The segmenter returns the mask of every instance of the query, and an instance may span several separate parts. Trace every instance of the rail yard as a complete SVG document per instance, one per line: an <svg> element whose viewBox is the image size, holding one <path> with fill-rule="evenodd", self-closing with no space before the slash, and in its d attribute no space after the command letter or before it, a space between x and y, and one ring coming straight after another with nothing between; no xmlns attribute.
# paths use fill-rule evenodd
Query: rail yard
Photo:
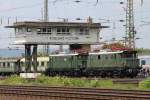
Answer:
<svg viewBox="0 0 150 100"><path fill-rule="evenodd" d="M51 0L43 0L42 3L27 6L23 5L29 2L14 0L15 7L20 1L22 6L15 8L12 1L10 5L5 6L5 4L1 3L2 0L0 2L0 30L2 26L8 32L12 32L9 37L13 38L8 46L18 46L16 49L22 48L23 53L19 56L15 56L2 57L0 51L0 100L150 100L150 54L147 53L150 49L142 48L148 43L148 34L145 38L140 34L143 30L142 27L150 24L150 22L144 20L143 15L144 4L147 0L138 0L141 2L136 2L136 0L113 0L100 0ZM27 12L27 15L17 18L16 16L20 16L18 12L13 14L4 14L5 17L1 17L1 13L11 10L21 10L21 13ZM35 18L37 12L40 12L33 9L24 11L25 8L31 8L35 6L41 9L41 18ZM5 36L4 40L0 37L2 47L12 50L11 47L6 47L7 41ZM61 13L65 14L69 14L72 16L76 16L77 18L61 18ZM140 45L137 40L142 39L147 42ZM51 19L52 14L55 13L58 19ZM22 20L27 16L32 16L33 18L28 18L31 20ZM111 6L107 7L103 2L107 3L110 1ZM142 18L137 17L137 12L141 12ZM113 14L120 11L124 13L117 13L121 16L116 15L116 18ZM57 13L58 10L62 5L59 4L63 4L63 8ZM8 17L7 26L5 22L6 16ZM109 32L108 40L104 40ZM137 11L139 4L141 4L141 8ZM101 11L99 7L103 7L106 8ZM15 18L9 16L7 15L15 15ZM30 3L36 1L34 0L29 0ZM115 37L115 32L120 34ZM109 8L113 11L105 11ZM38 6L43 4L42 9ZM118 19L123 17L124 15L125 19ZM5 33L5 31L1 30L0 32ZM86 16L86 18L78 18L81 17ZM116 8L115 12L112 8ZM93 9L91 13L89 9ZM107 16L110 12L111 16ZM104 34L102 30L108 30L104 32ZM58 47L58 50L53 49ZM83 12L87 14L82 15ZM7 0L6 3L11 1ZM19 52L15 51L18 55ZM49 9L51 12L49 15ZM122 32L123 29L126 32ZM117 3L116 6L113 4ZM146 33L148 32L145 28ZM124 33L123 35L119 33ZM2 37L6 34L3 34ZM119 23L123 23L123 25ZM94 12L101 12L97 13Z"/></svg>
<svg viewBox="0 0 150 100"><path fill-rule="evenodd" d="M2 100L6 100L10 99L15 100L52 100L50 99L55 100L148 100L150 99L149 94L150 96L150 91L146 91L132 90L121 90L105 89L101 89L83 88L76 88L58 87L43 87L31 86L33 87L27 86L0 86L0 97ZM12 99L13 98L15 99Z"/></svg>

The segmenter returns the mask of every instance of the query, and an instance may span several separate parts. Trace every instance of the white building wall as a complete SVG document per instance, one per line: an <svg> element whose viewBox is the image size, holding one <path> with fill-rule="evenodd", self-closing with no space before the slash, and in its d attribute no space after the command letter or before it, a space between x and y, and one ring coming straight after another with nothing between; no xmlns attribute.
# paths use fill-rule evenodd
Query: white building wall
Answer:
<svg viewBox="0 0 150 100"><path fill-rule="evenodd" d="M25 28L20 29L22 30L16 31L16 35L15 44L21 44L30 43L47 44L47 43L52 44L70 44L77 43L82 44L86 43L89 44L98 43L99 41L99 29L90 29L89 31L89 35L83 35L79 34L79 29L75 28L70 28L70 33L72 33L68 35L64 34L57 34L57 30L56 28L52 28L52 34L37 34L37 29L35 28L32 29L32 32L27 32L27 29Z"/></svg>

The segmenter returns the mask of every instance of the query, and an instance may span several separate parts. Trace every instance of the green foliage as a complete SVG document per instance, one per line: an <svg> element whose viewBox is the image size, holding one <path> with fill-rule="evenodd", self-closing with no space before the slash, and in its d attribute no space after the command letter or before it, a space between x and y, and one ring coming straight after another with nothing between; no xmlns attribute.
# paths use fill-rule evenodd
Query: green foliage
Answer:
<svg viewBox="0 0 150 100"><path fill-rule="evenodd" d="M150 55L150 49L138 48L135 49L138 51L139 55Z"/></svg>
<svg viewBox="0 0 150 100"><path fill-rule="evenodd" d="M148 77L148 78L144 80L139 83L139 88L141 89L145 89L150 90L150 77Z"/></svg>
<svg viewBox="0 0 150 100"><path fill-rule="evenodd" d="M17 76L18 75L13 75L8 78L4 80L2 80L1 79L0 84L9 85L21 85L26 82L26 80Z"/></svg>
<svg viewBox="0 0 150 100"><path fill-rule="evenodd" d="M121 89L125 90L123 89L128 90L134 90L139 88L135 85L133 84L115 84L113 88L116 89Z"/></svg>
<svg viewBox="0 0 150 100"><path fill-rule="evenodd" d="M30 85L47 86L58 86L71 87L75 87L92 88L103 88L118 89L143 89L147 90L150 89L150 77L143 81L139 83L139 88L135 85L129 84L113 84L112 80L97 80L99 79L92 80L81 78L73 78L61 77L55 76L57 77L50 77L42 75L37 77L36 79L25 79L18 77L20 76L14 75L4 80L0 80L0 84L7 85Z"/></svg>
<svg viewBox="0 0 150 100"><path fill-rule="evenodd" d="M90 85L90 87L103 88L112 88L113 86L113 82L110 80L90 80L89 84L90 83L89 87Z"/></svg>

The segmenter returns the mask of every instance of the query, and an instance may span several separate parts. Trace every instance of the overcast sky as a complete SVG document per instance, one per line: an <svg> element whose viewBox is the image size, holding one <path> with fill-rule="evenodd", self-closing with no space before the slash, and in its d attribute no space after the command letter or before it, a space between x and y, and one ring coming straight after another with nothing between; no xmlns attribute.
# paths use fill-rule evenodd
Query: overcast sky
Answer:
<svg viewBox="0 0 150 100"><path fill-rule="evenodd" d="M50 21L57 20L62 20L62 18L67 18L71 21L73 21L77 18L79 18L84 19L81 21L85 21L85 19L89 16L91 16L94 20L94 22L101 22L103 26L104 25L107 25L111 27L108 29L103 29L101 33L100 34L104 41L106 40L110 40L114 37L118 39L123 39L121 38L125 36L125 22L119 22L119 20L125 20L125 18L126 0L99 0L98 4L96 4L96 0L79 0L82 2L77 3L76 0L56 0L58 2L53 3L54 0L49 0L49 19ZM14 32L13 30L4 28L4 26L9 25L16 21L16 17L17 21L21 21L38 20L42 19L43 0L0 0L0 48L4 48L11 47L11 44L14 39ZM146 48L150 48L149 41L150 43L150 5L150 0L144 0L144 3L142 7L141 5L140 0L134 0L135 20L135 27L137 32L136 37L140 38L142 39L136 40L136 46L139 47ZM121 1L125 2L125 3L121 5L120 3ZM113 23L115 23L114 27L113 29Z"/></svg>

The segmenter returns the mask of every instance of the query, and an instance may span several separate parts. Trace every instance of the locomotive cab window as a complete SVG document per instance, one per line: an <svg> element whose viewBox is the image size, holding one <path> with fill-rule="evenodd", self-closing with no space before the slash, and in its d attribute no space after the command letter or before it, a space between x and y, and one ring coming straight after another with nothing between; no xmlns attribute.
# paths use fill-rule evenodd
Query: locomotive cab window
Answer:
<svg viewBox="0 0 150 100"><path fill-rule="evenodd" d="M99 54L98 57L99 61L101 58L101 56Z"/></svg>

